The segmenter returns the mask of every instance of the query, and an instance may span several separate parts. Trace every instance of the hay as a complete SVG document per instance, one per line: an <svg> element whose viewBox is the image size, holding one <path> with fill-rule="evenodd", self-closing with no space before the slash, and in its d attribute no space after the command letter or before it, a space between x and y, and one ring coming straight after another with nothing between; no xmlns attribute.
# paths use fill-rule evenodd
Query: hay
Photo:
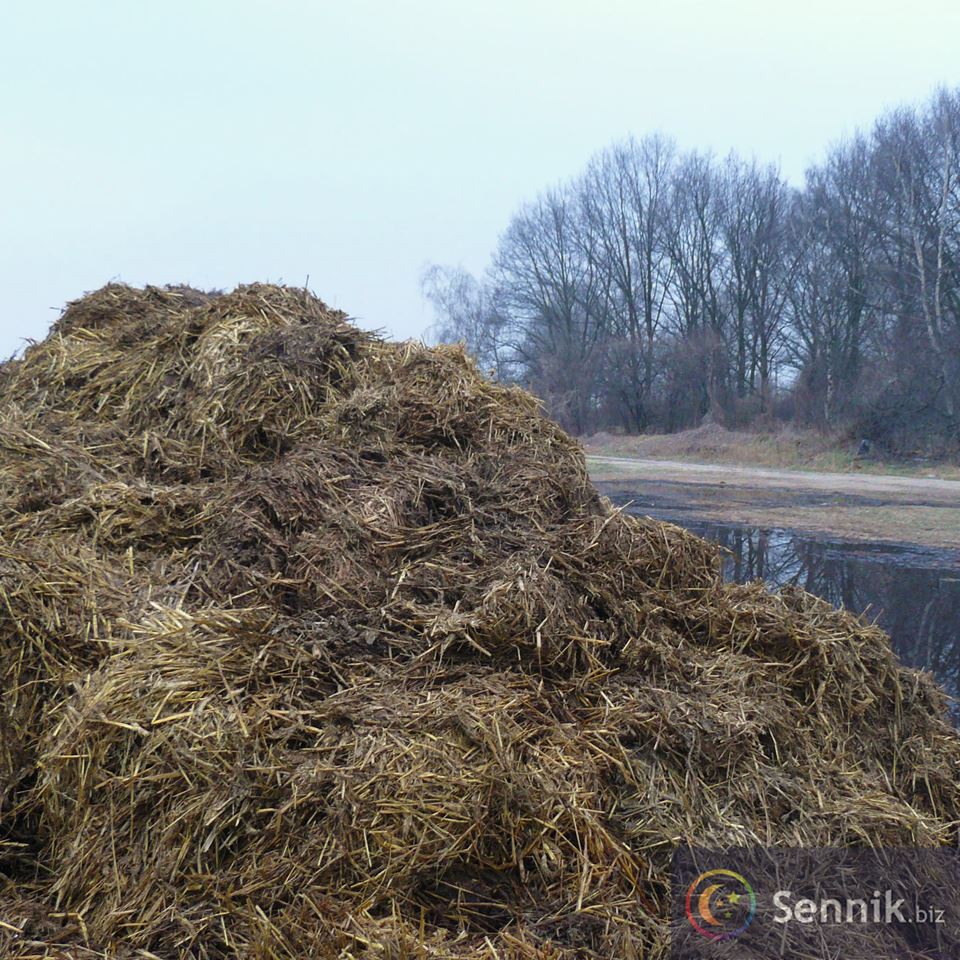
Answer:
<svg viewBox="0 0 960 960"><path fill-rule="evenodd" d="M46 340L3 367L0 386L0 944L4 957L388 958L556 960L661 957L668 951L669 858L674 845L953 845L960 819L960 744L932 680L898 665L882 632L803 593L723 584L715 548L675 527L618 513L590 486L580 449L521 391L486 382L460 350L380 342L302 290L250 285L227 295L111 285L71 305Z"/></svg>

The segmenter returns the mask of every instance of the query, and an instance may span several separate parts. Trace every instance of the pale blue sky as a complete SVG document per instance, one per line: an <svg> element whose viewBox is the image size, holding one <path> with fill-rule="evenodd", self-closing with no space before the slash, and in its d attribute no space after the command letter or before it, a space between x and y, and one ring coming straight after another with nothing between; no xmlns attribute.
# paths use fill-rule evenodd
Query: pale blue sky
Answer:
<svg viewBox="0 0 960 960"><path fill-rule="evenodd" d="M419 293L419 271L431 260L481 270L515 206L546 186L576 173L592 152L618 137L662 130L684 146L737 151L780 163L794 181L833 139L869 123L885 107L924 98L937 84L960 85L959 0L794 2L643 0L441 2L437 0L271 0L148 0L3 0L0 17L0 350L6 356L26 337L41 337L63 302L111 280L226 287L257 279L303 282L365 324L399 337L419 335L432 318Z"/></svg>

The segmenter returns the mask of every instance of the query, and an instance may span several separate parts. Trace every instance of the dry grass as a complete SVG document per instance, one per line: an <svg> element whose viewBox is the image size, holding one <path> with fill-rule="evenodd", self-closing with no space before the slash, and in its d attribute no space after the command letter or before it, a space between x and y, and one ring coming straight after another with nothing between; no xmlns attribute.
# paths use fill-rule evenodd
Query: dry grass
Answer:
<svg viewBox="0 0 960 960"><path fill-rule="evenodd" d="M960 814L960 743L931 679L900 667L880 631L805 594L722 583L714 548L680 529L616 512L589 484L580 447L542 416L531 396L486 382L458 349L384 343L358 331L303 291L256 285L214 298L189 290L111 286L72 304L49 338L0 371L0 951L8 958L378 958L557 960L664 957L668 950L669 858L676 843L955 845Z"/></svg>
<svg viewBox="0 0 960 960"><path fill-rule="evenodd" d="M956 464L876 458L857 458L858 443L813 430L784 429L778 432L736 431L712 424L672 434L631 436L599 433L584 440L584 448L590 455L632 457L840 473L854 472L960 480L960 468Z"/></svg>

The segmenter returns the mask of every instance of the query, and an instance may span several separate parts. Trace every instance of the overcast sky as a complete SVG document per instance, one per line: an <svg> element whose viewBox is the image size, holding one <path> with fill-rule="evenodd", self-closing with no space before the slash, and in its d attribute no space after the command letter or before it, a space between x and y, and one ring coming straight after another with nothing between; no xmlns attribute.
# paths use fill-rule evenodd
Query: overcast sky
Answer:
<svg viewBox="0 0 960 960"><path fill-rule="evenodd" d="M0 7L0 351L7 356L27 337L40 338L64 302L115 278L132 284L184 282L209 289L260 279L310 285L322 298L396 337L419 336L432 318L418 291L420 272L431 261L482 270L513 209L545 187L574 174L594 151L622 135L663 131L682 145L778 161L795 182L831 141L869 123L885 107L923 99L937 84L960 85L960 1L845 0L682 2L678 0L482 0L188 0L6 0Z"/></svg>

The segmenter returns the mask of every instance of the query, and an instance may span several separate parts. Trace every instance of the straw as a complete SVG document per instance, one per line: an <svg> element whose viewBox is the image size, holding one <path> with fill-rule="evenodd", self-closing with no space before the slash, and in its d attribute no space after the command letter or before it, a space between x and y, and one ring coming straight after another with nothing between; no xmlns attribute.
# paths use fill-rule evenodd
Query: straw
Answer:
<svg viewBox="0 0 960 960"><path fill-rule="evenodd" d="M70 305L47 339L0 369L0 954L13 958L383 958L571 960L668 956L669 860L675 845L956 845L960 806L960 743L932 678L900 666L880 629L801 592L723 583L716 548L676 527L616 511L589 483L581 450L519 389L487 382L460 348L387 343L358 329L304 290L254 284L227 294L111 285Z"/></svg>

